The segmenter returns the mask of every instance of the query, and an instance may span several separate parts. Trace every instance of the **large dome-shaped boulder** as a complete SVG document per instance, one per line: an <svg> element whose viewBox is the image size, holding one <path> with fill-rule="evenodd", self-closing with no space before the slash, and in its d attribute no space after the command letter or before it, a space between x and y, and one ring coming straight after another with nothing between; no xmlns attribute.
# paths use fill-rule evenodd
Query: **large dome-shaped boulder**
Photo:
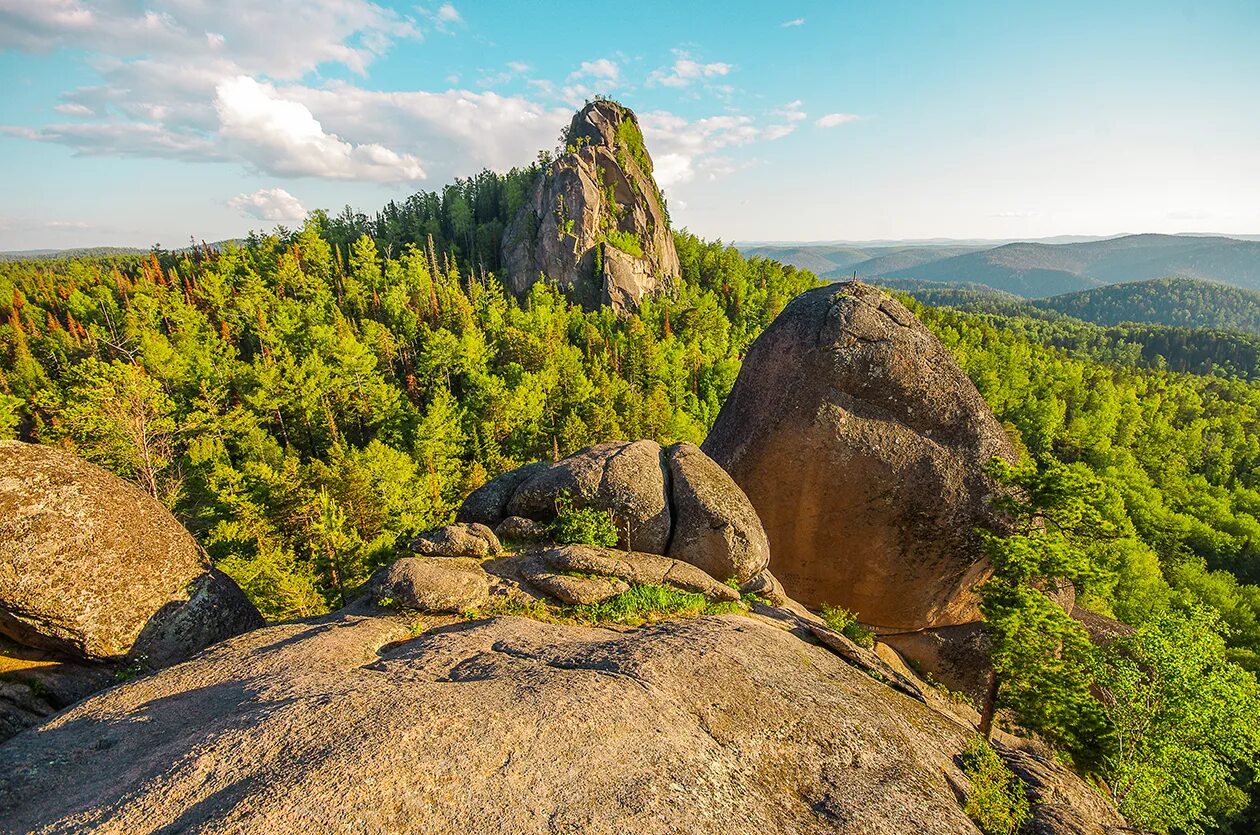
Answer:
<svg viewBox="0 0 1260 835"><path fill-rule="evenodd" d="M666 215L664 199L652 176L652 165L635 113L612 101L600 100L588 104L574 116L565 136L567 148L536 180L527 199L503 235L502 254L507 286L520 295L544 276L554 281L571 300L589 309L606 304L620 311L635 311L642 299L680 274L680 265Z"/></svg>
<svg viewBox="0 0 1260 835"><path fill-rule="evenodd" d="M947 350L908 309L876 288L856 282L819 288L799 295L754 343L703 449L735 479L754 505L773 547L772 569L792 597L807 605L838 604L855 611L862 622L879 627L913 629L969 622L979 618L974 588L989 574L973 531L980 526L1002 527L1003 520L990 505L996 486L984 469L993 457L1016 458L1010 438Z"/></svg>
<svg viewBox="0 0 1260 835"><path fill-rule="evenodd" d="M143 657L148 664L158 666L179 661L220 640L263 625L262 619L234 582L213 568L197 543L160 503L129 483L60 449L0 440L0 632L19 644L84 659L111 660Z"/></svg>

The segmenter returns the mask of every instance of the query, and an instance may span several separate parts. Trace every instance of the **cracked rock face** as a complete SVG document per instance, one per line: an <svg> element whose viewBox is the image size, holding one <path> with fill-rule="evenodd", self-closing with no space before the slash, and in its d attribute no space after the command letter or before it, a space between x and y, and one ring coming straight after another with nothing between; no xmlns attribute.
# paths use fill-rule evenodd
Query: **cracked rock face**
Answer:
<svg viewBox="0 0 1260 835"><path fill-rule="evenodd" d="M855 611L862 622L879 627L908 630L968 622L979 618L974 589L988 574L974 534L975 527L1003 525L989 505L996 486L982 469L993 456L1015 460L1015 450L1004 430L945 347L906 308L875 287L855 283L818 288L798 296L755 342L702 450L732 475L757 510L772 547L771 569L791 597L807 605L838 604Z"/></svg>
<svg viewBox="0 0 1260 835"><path fill-rule="evenodd" d="M680 267L662 196L652 174L652 167L635 114L617 103L601 100L588 104L574 116L566 137L571 149L553 161L534 184L526 202L505 231L501 250L508 288L521 295L544 276L554 281L569 299L589 309L606 304L619 311L636 311L642 299L680 274Z"/></svg>

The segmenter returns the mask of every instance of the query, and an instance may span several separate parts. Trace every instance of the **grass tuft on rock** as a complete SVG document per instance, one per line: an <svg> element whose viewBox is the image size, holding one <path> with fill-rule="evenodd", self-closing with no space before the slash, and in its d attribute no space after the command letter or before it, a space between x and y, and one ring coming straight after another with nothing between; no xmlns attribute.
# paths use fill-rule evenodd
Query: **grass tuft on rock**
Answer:
<svg viewBox="0 0 1260 835"><path fill-rule="evenodd" d="M857 622L855 613L841 607L824 604L821 609L820 614L827 626L847 637L859 646L868 649L873 648L875 641L875 634Z"/></svg>
<svg viewBox="0 0 1260 835"><path fill-rule="evenodd" d="M748 612L748 605L741 601L713 601L701 594L683 591L671 586L648 584L633 586L627 591L596 604L570 605L552 605L540 600L526 602L515 600L468 612L464 616L471 619L505 615L525 617L545 622L574 625L605 625L636 626L668 619Z"/></svg>

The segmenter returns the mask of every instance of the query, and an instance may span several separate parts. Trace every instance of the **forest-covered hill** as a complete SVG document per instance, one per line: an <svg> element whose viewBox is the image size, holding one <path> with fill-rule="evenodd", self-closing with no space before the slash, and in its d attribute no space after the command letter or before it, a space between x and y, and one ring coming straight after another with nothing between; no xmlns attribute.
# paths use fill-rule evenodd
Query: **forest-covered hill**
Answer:
<svg viewBox="0 0 1260 835"><path fill-rule="evenodd" d="M1034 301L1033 305L1042 309L1055 311L1080 319L1104 325L1138 322L1186 327L1236 331L1260 336L1260 293L1216 283L1186 278L1161 278L1147 281L1118 284Z"/></svg>
<svg viewBox="0 0 1260 835"><path fill-rule="evenodd" d="M675 235L683 281L633 314L619 318L606 308L584 313L542 282L518 300L478 267L477 229L494 219L454 224L448 197L418 226L427 243L362 235L346 246L343 238L352 227L389 228L389 215L332 220L318 213L300 230L253 236L242 245L172 255L0 263L0 436L61 444L137 483L166 503L269 618L288 618L325 612L419 531L447 521L464 495L499 471L611 438L701 441L733 384L746 348L793 296L819 282L812 274L681 233ZM1260 669L1260 502L1260 385L1242 378L1256 366L1206 376L1146 367L1143 343L1098 336L1103 329L1070 320L982 314L920 305L906 299L952 352L1031 460L1074 467L1091 487L1082 496L1115 534L1090 545L1084 604L1139 626L1185 604L1204 606L1227 627L1230 658L1252 670ZM445 252L427 245L428 235L460 229Z"/></svg>
<svg viewBox="0 0 1260 835"><path fill-rule="evenodd" d="M460 265L468 256L409 245L382 246L365 235L345 249L335 237L343 231L318 215L299 232L255 237L240 248L139 258L9 263L0 268L0 423L9 435L64 444L144 485L175 509L213 554L273 618L320 611L388 554L398 539L448 518L460 497L496 471L612 437L702 440L734 378L744 349L793 295L817 282L813 275L679 233L684 284L628 318L573 308L543 285L520 302ZM1142 344L1043 319L992 316L919 306L918 312L955 352L999 416L1016 429L1030 453L1088 465L1111 485L1107 506L1133 532L1112 580L1091 592L1096 605L1132 619L1180 594L1197 594L1228 610L1240 659L1255 666L1260 648L1260 596L1243 582L1260 581L1260 387L1239 377L1183 374L1143 366Z"/></svg>
<svg viewBox="0 0 1260 835"><path fill-rule="evenodd" d="M905 279L880 279L879 285L911 296L926 306L949 308L1004 317L1018 329L1035 331L1044 343L1115 362L1190 373L1260 379L1260 330L1246 330L1243 326L1260 311L1256 306L1260 296L1234 288L1186 279L1166 279L1100 289L1046 299L1026 300L983 285L954 285ZM1192 326L1158 323L1162 319L1209 324Z"/></svg>
<svg viewBox="0 0 1260 835"><path fill-rule="evenodd" d="M1216 236L1142 234L1087 241L1047 242L1015 242L996 246L959 243L865 248L833 245L778 245L745 248L745 254L767 256L812 269L825 279L844 279L856 272L860 279L875 281L905 280L960 285L983 285L1024 298L1040 298L1071 293L1114 284L1138 282L1173 276L1204 280L1251 290L1260 290L1260 241Z"/></svg>

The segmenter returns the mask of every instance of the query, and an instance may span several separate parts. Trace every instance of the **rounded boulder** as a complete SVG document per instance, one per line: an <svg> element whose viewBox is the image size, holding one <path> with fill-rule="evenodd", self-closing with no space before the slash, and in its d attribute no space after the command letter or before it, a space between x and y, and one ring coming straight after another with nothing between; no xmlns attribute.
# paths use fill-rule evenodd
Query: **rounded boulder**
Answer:
<svg viewBox="0 0 1260 835"><path fill-rule="evenodd" d="M160 665L177 662L216 642L263 625L262 618L231 579L213 569L196 541L159 502L129 483L63 450L13 441L0 441L0 633L23 645L99 661L144 656L149 664Z"/></svg>
<svg viewBox="0 0 1260 835"><path fill-rule="evenodd" d="M798 295L753 345L702 449L730 474L752 502L774 547L771 567L791 597L807 605L836 604L853 610L864 624L895 629L915 629L969 622L979 617L974 587L990 574L974 533L977 526L1001 530L1005 521L990 505L997 487L984 468L994 456L1014 460L1015 450L1005 431L949 352L908 309L878 289L857 282L820 288Z"/></svg>
<svg viewBox="0 0 1260 835"><path fill-rule="evenodd" d="M770 564L770 546L763 525L747 496L725 470L693 444L681 443L666 449L673 502L673 532L665 555L691 563L719 580L736 579L742 584L757 576Z"/></svg>
<svg viewBox="0 0 1260 835"><path fill-rule="evenodd" d="M547 522L555 518L558 503L567 497L577 507L594 507L611 511L617 526L621 547L664 555L670 537L671 520L663 449L653 441L640 440L632 442L611 441L593 445L535 472L518 486L507 505L507 514Z"/></svg>

